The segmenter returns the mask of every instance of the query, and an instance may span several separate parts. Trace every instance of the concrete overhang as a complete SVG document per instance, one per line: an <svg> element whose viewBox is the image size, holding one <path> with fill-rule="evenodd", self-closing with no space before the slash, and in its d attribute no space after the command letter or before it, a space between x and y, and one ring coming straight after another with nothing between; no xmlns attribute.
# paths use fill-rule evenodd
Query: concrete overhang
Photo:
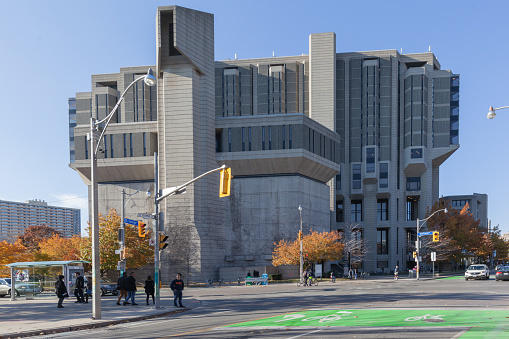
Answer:
<svg viewBox="0 0 509 339"><path fill-rule="evenodd" d="M325 183L334 177L340 170L340 165L323 158L303 149L286 149L284 150L262 151L240 152L230 152L216 153L216 160L220 163L224 163L231 167L233 176L246 176L288 174L302 175Z"/></svg>
<svg viewBox="0 0 509 339"><path fill-rule="evenodd" d="M433 148L431 152L432 162L433 166L435 167L439 166L452 155L455 151L459 149L460 145L450 145L449 147Z"/></svg>
<svg viewBox="0 0 509 339"><path fill-rule="evenodd" d="M97 182L109 182L128 181L149 180L153 180L154 176L153 156L148 156L144 157L133 157L123 158L101 159L97 159ZM70 164L70 167L78 172L84 182L88 185L90 184L90 160L78 160Z"/></svg>

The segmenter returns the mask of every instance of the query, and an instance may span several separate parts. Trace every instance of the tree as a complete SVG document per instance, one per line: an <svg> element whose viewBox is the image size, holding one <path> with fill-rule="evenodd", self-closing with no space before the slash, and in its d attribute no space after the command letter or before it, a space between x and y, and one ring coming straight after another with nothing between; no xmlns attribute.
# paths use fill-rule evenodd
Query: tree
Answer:
<svg viewBox="0 0 509 339"><path fill-rule="evenodd" d="M5 241L0 242L0 276L10 276L10 268L4 265L11 263L18 262L33 261L33 255L22 243L19 238L16 242L12 243Z"/></svg>
<svg viewBox="0 0 509 339"><path fill-rule="evenodd" d="M173 225L167 229L168 241L167 240L168 246L165 252L170 262L170 266L178 272L184 273L184 278L187 284L189 284L191 278L193 266L199 263L199 240L197 232L192 226L180 225Z"/></svg>
<svg viewBox="0 0 509 339"><path fill-rule="evenodd" d="M346 225L342 235L341 240L344 245L344 252L347 257L346 257L348 268L360 268L365 257L367 253L367 247L364 240L362 233L362 229L357 225Z"/></svg>
<svg viewBox="0 0 509 339"><path fill-rule="evenodd" d="M39 243L46 239L50 238L55 235L60 235L60 232L48 226L44 225L38 226L30 226L25 230L23 234L18 237L22 244L30 251L34 253L39 250Z"/></svg>
<svg viewBox="0 0 509 339"><path fill-rule="evenodd" d="M71 238L63 238L56 234L51 237L52 238L44 239L39 245L39 251L40 255L45 257L48 260L82 260L82 247L83 239L78 236L74 236Z"/></svg>
<svg viewBox="0 0 509 339"><path fill-rule="evenodd" d="M340 242L340 235L336 232L322 232L322 233L311 230L311 233L303 236L303 252L305 260L305 267L313 263L318 263L326 261L340 260L342 257L344 245ZM300 243L298 239L292 242L283 239L274 243L275 247L272 254L272 262L274 266L289 265L299 265L300 261Z"/></svg>
<svg viewBox="0 0 509 339"><path fill-rule="evenodd" d="M99 225L101 276L107 271L116 270L117 264L119 260L119 255L115 254L115 250L119 249L118 236L118 231L120 227L120 218L115 209L111 209L108 215L105 216L99 215ZM136 227L130 225L126 225L125 230L125 245L126 249L125 254L127 263L126 267L131 268L138 268L150 262L153 258L153 247L149 245L148 240L150 237L150 231L145 238L138 237L138 232ZM91 229L89 228L89 237L84 239L81 251L83 259L91 262L92 257L91 238Z"/></svg>

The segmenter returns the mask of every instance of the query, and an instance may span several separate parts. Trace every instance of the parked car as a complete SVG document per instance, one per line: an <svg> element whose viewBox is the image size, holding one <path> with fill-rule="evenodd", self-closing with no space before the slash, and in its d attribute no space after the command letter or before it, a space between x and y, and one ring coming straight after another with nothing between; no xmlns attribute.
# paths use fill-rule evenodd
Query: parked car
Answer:
<svg viewBox="0 0 509 339"><path fill-rule="evenodd" d="M470 265L467 269L465 273L465 280L474 279L484 279L488 280L489 278L489 271L488 267L484 264L473 264L475 265Z"/></svg>
<svg viewBox="0 0 509 339"><path fill-rule="evenodd" d="M109 294L114 295L114 296L118 295L117 285L115 284L113 284L101 283L101 295L103 296Z"/></svg>
<svg viewBox="0 0 509 339"><path fill-rule="evenodd" d="M498 266L498 270L497 268L495 277L496 281L503 280L509 280L509 266Z"/></svg>
<svg viewBox="0 0 509 339"><path fill-rule="evenodd" d="M27 293L38 294L42 293L42 287L38 283L34 282L17 282L15 287L17 296L22 295L26 295ZM10 295L11 289L11 278L0 278L0 297L4 297L6 295Z"/></svg>

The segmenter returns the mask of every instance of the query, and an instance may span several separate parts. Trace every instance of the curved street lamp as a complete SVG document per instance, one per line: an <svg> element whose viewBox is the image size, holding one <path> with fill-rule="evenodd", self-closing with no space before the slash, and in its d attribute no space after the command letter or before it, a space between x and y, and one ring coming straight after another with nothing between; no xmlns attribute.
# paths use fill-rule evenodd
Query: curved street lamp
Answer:
<svg viewBox="0 0 509 339"><path fill-rule="evenodd" d="M495 111L498 110L505 109L509 108L509 106L504 106L495 108L492 106L490 106L487 115L487 119L494 119L496 115Z"/></svg>
<svg viewBox="0 0 509 339"><path fill-rule="evenodd" d="M105 118L99 121L95 118L91 116L90 123L90 131L88 137L90 141L91 159L91 170L90 174L91 188L91 213L92 247L92 319L101 319L101 302L100 279L100 261L99 238L98 207L98 189L96 180L97 164L97 153L99 150L99 145L104 135L110 121L117 110L128 90L137 82L141 80L148 86L154 86L156 83L156 79L151 68L149 68L146 74L135 79L125 88L113 109ZM96 133L100 130L99 127L102 123L106 123L96 141Z"/></svg>

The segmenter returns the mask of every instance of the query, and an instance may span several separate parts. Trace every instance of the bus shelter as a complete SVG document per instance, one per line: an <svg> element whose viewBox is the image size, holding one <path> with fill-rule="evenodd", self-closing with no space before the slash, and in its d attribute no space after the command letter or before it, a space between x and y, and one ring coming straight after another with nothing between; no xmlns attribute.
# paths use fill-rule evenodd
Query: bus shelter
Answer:
<svg viewBox="0 0 509 339"><path fill-rule="evenodd" d="M61 269L60 274L64 275L64 280L66 284L67 290L70 291L73 284L72 278L75 272L79 272L82 276L84 273L84 269L83 264L88 263L88 261L80 260L71 260L67 261L49 261L27 262L18 262L7 264L6 266L10 267L11 283L11 291L16 291L16 279L20 280L20 276L24 278L24 276L29 274L29 269L40 268L45 268L60 267ZM15 300L16 293L12 292L11 295L11 300Z"/></svg>

